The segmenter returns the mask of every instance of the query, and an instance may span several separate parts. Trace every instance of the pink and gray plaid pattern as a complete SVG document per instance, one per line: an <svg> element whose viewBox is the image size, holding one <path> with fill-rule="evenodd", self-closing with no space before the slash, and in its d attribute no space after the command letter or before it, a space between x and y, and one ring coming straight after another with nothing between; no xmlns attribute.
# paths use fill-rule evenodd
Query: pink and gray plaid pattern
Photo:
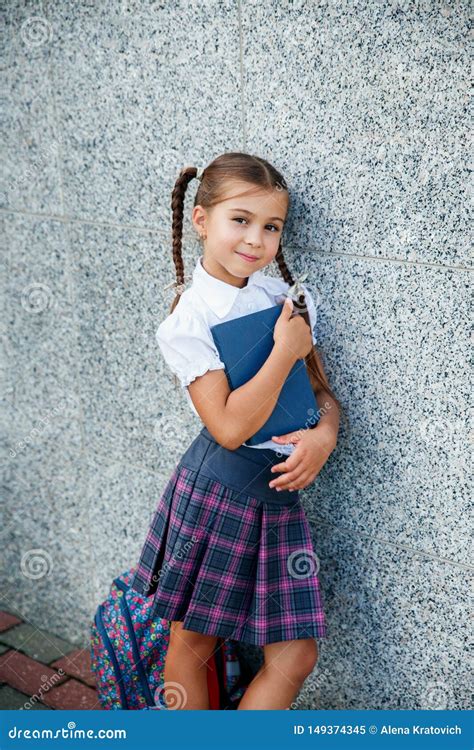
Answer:
<svg viewBox="0 0 474 750"><path fill-rule="evenodd" d="M279 506L236 491L180 463L176 467L160 499L145 542L131 587L146 596L154 595L153 613L158 618L181 621L186 629L258 645L295 639L327 637L322 598L308 522L299 499L287 506Z"/></svg>

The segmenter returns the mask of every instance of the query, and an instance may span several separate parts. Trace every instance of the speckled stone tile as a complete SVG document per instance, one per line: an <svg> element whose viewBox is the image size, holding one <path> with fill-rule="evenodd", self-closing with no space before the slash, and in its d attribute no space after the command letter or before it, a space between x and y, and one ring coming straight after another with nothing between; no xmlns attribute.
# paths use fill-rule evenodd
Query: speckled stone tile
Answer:
<svg viewBox="0 0 474 750"><path fill-rule="evenodd" d="M74 257L72 271L76 293L75 311L79 333L79 358L77 372L81 385L85 442L89 450L108 457L112 461L122 461L125 455L129 463L146 466L156 472L162 471L163 462L162 446L166 446L167 455L177 455L200 429L202 423L190 410L179 382L175 387L172 375L161 354L155 336L158 325L168 314L173 298L171 291L162 289L175 278L170 246L159 234L83 225L73 227L72 234ZM194 263L191 244L185 255L185 272L191 274Z"/></svg>
<svg viewBox="0 0 474 750"><path fill-rule="evenodd" d="M38 7L38 3L28 1L20 3L9 3L4 17L5 23L2 32L3 47L4 93L9 106L4 108L2 122L2 168L0 180L0 207L56 214L62 213L62 203L60 165L61 144L55 114L53 90L50 77L50 53L55 41L53 29Z"/></svg>
<svg viewBox="0 0 474 750"><path fill-rule="evenodd" d="M288 241L327 252L471 266L465 185L468 180L468 100L468 5L464 1L419 3L372 2L349 8L339 3L242 0L243 93L247 151L265 156L282 170L289 183L294 203L287 227Z"/></svg>
<svg viewBox="0 0 474 750"><path fill-rule="evenodd" d="M349 430L342 419L337 447L315 482L301 493L311 513L343 528L359 531L461 563L472 559L472 536L469 523L469 464L465 449L469 442L469 415L472 405L468 365L469 331L468 272L389 262L375 264L363 259L338 259L323 255L311 272L312 285L319 290L318 325L319 344L328 378L349 419Z"/></svg>
<svg viewBox="0 0 474 750"><path fill-rule="evenodd" d="M31 434L25 434L24 439L40 443L60 428L59 424L64 421L75 434L76 448L81 448L78 424L79 414L79 402L76 387L76 347L73 291L70 286L69 267L69 255L70 251L67 226L63 222L22 215L8 214L6 222L6 235L9 259L8 306L5 315L9 370L14 373L14 392L15 414L23 429L29 422Z"/></svg>
<svg viewBox="0 0 474 750"><path fill-rule="evenodd" d="M313 544L320 560L318 575L321 583L329 637L319 642L320 652L316 667L306 681L297 699L295 708L343 710L366 709L383 710L468 709L470 700L468 647L471 636L467 607L472 576L466 568L392 545L321 523L314 531Z"/></svg>
<svg viewBox="0 0 474 750"><path fill-rule="evenodd" d="M125 1L118 3L45 3L45 15L54 30L54 43L51 50L51 72L63 144L62 167L65 211L70 216L168 229L171 221L170 203L173 186L183 166L205 164L220 153L241 146L240 48L237 5L230 0L222 2L137 3Z"/></svg>
<svg viewBox="0 0 474 750"><path fill-rule="evenodd" d="M92 572L89 509L87 505L87 478L83 471L81 459L65 446L58 445L51 439L45 446L31 448L11 462L4 532L0 541L2 545L2 608L15 611L22 619L34 626L42 628L67 639L72 643L82 645L86 637L94 603L91 585Z"/></svg>
<svg viewBox="0 0 474 750"><path fill-rule="evenodd" d="M174 468L170 454L163 459L163 464L167 466L159 474L155 474L141 467L121 462L107 462L90 452L87 465L89 480L87 499L90 517L90 553L94 573L92 582L94 599L96 606L106 597L114 578L136 566L151 522L161 496Z"/></svg>
<svg viewBox="0 0 474 750"><path fill-rule="evenodd" d="M91 606L89 557L90 551L88 507L85 503L87 480L82 471L82 446L81 407L76 370L77 352L72 301L69 285L67 231L63 223L19 215L10 215L6 224L9 260L7 333L9 378L13 384L8 438L2 446L2 476L7 490L1 534L2 550L2 604L8 608L15 607L26 621L70 638L79 644Z"/></svg>
<svg viewBox="0 0 474 750"><path fill-rule="evenodd" d="M0 365L0 484L2 488L3 502L0 502L0 513L3 513L5 502L5 496L8 491L8 469L10 445L14 428L14 370L12 366L12 347L9 335L8 311L10 303L8 292L8 254L4 253L0 262ZM0 217L1 228L5 237L5 226L4 217ZM0 514L0 542L4 523Z"/></svg>

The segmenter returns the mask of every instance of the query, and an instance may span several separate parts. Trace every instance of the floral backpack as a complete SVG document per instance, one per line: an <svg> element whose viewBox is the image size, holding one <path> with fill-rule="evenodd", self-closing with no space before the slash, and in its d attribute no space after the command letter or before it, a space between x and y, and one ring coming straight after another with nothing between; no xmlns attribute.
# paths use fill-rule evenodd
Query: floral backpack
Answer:
<svg viewBox="0 0 474 750"><path fill-rule="evenodd" d="M169 620L152 618L151 613L153 597L142 596L130 587L135 572L133 568L114 579L107 599L98 606L90 631L91 668L95 677L98 696L103 709L111 710L118 709L167 709L163 691L165 659L170 635ZM208 661L208 684L211 709L236 709L252 677L249 667L239 656L237 642L219 638L217 650ZM178 700L183 698L177 694Z"/></svg>

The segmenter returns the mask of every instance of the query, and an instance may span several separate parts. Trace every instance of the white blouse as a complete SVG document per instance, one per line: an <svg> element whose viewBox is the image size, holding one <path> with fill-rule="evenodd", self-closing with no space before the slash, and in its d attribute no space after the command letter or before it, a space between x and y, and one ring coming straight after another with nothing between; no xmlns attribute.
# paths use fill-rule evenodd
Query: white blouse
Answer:
<svg viewBox="0 0 474 750"><path fill-rule="evenodd" d="M209 370L224 369L226 365L221 361L210 330L210 326L271 307L284 301L289 284L281 278L276 278L265 275L262 270L257 270L248 277L247 286L238 288L211 275L203 268L202 255L198 258L193 274L192 285L182 293L180 300L173 312L157 327L156 338L161 352L171 371L178 377L193 412L199 417L186 386ZM294 443L278 444L270 440L254 445L243 444L252 448L270 448L289 456L295 448ZM307 287L303 284L312 331L313 344L317 344L315 335L316 315L315 303Z"/></svg>

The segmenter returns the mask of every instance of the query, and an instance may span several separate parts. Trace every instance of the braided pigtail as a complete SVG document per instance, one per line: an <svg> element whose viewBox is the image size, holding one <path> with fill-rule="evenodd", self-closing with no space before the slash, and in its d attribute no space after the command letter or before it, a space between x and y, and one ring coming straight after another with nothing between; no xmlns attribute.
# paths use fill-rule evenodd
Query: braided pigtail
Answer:
<svg viewBox="0 0 474 750"><path fill-rule="evenodd" d="M194 167L187 167L182 169L176 181L172 194L171 202L172 214L172 246L173 260L176 271L176 280L175 284L177 293L172 303L169 314L171 314L179 302L181 294L184 290L184 266L182 256L182 242L183 224L184 204L186 191L190 181L197 176L198 170Z"/></svg>
<svg viewBox="0 0 474 750"><path fill-rule="evenodd" d="M314 392L323 389L333 398L338 407L340 414L344 417L347 427L348 423L347 416L340 402L330 387L324 374L320 367L317 356L315 345L313 344L312 348L308 355L304 358L308 374ZM294 280L286 264L283 253L282 245L280 241L277 253L275 259L279 268L281 275L285 282L291 286L294 284ZM305 301L304 294L301 294L294 306L297 311L300 307L300 313L311 328L311 323Z"/></svg>
<svg viewBox="0 0 474 750"><path fill-rule="evenodd" d="M170 308L169 314L171 314L176 307L184 290L185 279L184 272L184 267L182 255L182 241L183 225L184 203L187 188L191 180L199 175L199 179L201 179L198 168L193 167L187 167L182 169L176 181L172 194L171 202L172 214L172 246L173 260L176 272L176 281L174 285L177 291ZM179 381L175 374L173 377L175 388L179 386Z"/></svg>

